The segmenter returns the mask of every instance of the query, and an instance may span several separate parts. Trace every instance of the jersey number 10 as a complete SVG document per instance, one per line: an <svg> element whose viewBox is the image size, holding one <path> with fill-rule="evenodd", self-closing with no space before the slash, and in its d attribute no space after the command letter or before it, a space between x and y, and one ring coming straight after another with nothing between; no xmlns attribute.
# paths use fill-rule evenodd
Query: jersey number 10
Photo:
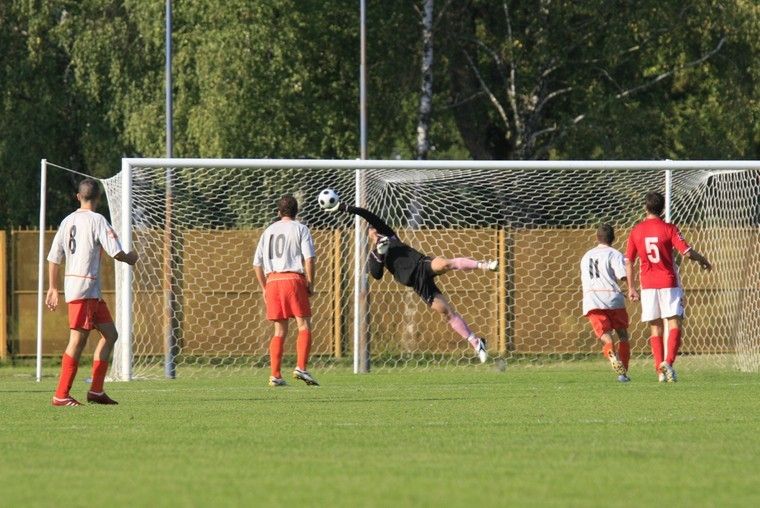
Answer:
<svg viewBox="0 0 760 508"><path fill-rule="evenodd" d="M271 235L269 241L269 259L280 258L284 255L285 241L285 234L280 234L278 235Z"/></svg>

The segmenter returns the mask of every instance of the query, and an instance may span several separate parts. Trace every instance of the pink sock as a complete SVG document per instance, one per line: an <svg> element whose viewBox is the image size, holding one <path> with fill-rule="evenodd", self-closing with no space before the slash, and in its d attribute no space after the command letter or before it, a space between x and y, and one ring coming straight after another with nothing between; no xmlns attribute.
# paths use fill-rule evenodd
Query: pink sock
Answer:
<svg viewBox="0 0 760 508"><path fill-rule="evenodd" d="M456 270L474 270L479 268L479 262L475 260L468 258L454 258L450 259L450 263L451 269Z"/></svg>
<svg viewBox="0 0 760 508"><path fill-rule="evenodd" d="M448 323L451 328L458 334L463 338L467 339L473 334L466 323L459 314L453 314L453 316L449 319Z"/></svg>

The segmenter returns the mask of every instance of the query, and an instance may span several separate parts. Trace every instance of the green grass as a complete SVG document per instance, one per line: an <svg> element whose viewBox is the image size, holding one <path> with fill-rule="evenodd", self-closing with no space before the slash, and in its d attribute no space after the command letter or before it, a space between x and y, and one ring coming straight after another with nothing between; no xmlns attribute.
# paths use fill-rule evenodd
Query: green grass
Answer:
<svg viewBox="0 0 760 508"><path fill-rule="evenodd" d="M683 369L679 383L660 386L642 363L632 370L633 383L621 385L601 362L582 365L509 368L505 374L477 367L426 371L385 371L359 377L339 368L315 373L324 386L313 388L293 382L286 389L267 388L263 371L219 379L186 379L109 384L108 392L122 403L114 407L51 408L49 404L56 379L49 377L39 384L32 381L30 368L0 367L0 504L7 506L442 506L760 506L760 376L727 371ZM75 396L85 393L84 371L75 385Z"/></svg>

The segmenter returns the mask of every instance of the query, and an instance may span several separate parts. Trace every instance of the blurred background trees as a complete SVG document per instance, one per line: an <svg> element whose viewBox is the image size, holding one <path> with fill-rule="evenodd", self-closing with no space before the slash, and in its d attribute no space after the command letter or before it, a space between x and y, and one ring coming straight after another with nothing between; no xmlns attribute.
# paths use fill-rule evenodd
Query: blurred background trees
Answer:
<svg viewBox="0 0 760 508"><path fill-rule="evenodd" d="M760 7L754 0L701 0L697 2L625 1L435 0L433 12L432 102L427 121L428 158L519 159L760 159ZM0 3L0 221L4 226L36 224L39 159L44 158L101 177L117 173L122 156L162 156L164 152L164 3L133 0L6 0ZM358 156L358 5L340 0L280 0L260 3L243 0L174 0L175 155L179 157L293 157L354 158ZM421 98L424 8L431 0L368 0L368 58L369 152L371 158L416 158ZM73 177L52 174L50 219L57 221L72 205Z"/></svg>

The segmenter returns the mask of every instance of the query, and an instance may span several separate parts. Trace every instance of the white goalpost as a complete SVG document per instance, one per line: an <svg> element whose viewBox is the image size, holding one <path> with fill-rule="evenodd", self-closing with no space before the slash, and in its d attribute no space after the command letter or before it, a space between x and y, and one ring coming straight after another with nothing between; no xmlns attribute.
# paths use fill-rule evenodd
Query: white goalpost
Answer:
<svg viewBox="0 0 760 508"><path fill-rule="evenodd" d="M594 232L600 221L612 223L618 236L614 246L623 251L629 229L643 217L643 195L652 189L666 194L666 219L679 224L687 240L714 262L715 270L707 275L684 263L681 270L688 299L683 361L696 366L734 367L746 371L760 371L760 253L760 161L452 161L229 159L123 159L120 174L102 181L107 193L110 216L125 249L137 249L141 259L135 267L117 263L115 317L119 335L110 376L115 380L220 374L266 366L270 326L263 317L263 300L251 268L253 250L263 229L275 218L274 203L282 194L294 194L300 203L299 219L311 228L317 248L318 276L313 305L314 344L312 354L316 370L342 364L360 373L371 369L469 365L474 360L471 349L409 290L386 278L368 282L366 224L352 214L324 212L315 201L322 188L334 188L346 202L366 207L387 221L404 241L429 256L492 258L501 262L497 273L450 273L436 282L476 332L486 336L491 357L529 365L597 358L599 348L580 310L579 260L583 252L594 245ZM628 302L634 358L649 358L644 325L638 322L638 305ZM38 316L38 376L41 372L44 256L41 232ZM47 161L42 160L40 231L44 232ZM294 350L292 336L286 343L286 351Z"/></svg>

